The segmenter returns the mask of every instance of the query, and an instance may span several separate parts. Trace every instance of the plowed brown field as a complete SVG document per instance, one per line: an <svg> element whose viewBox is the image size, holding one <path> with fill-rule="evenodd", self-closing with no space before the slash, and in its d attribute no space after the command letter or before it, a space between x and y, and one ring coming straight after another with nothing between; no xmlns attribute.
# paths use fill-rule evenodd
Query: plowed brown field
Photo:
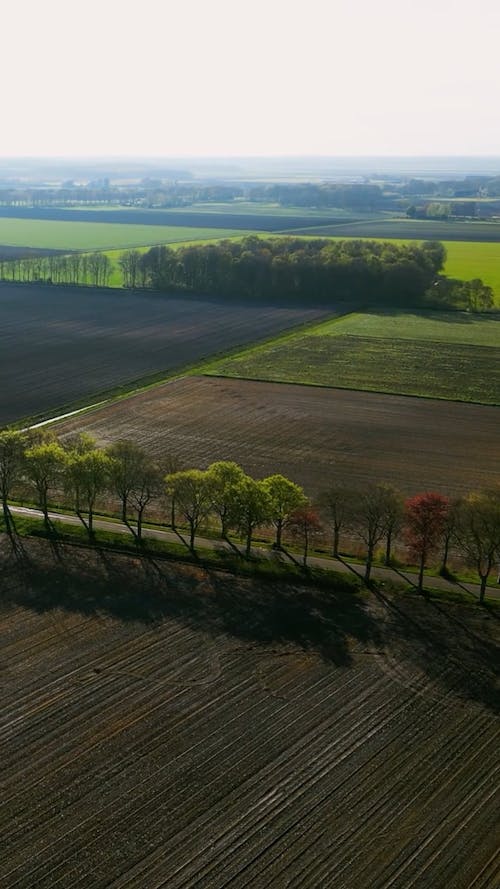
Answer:
<svg viewBox="0 0 500 889"><path fill-rule="evenodd" d="M1 761L1 889L131 889L223 889L227 887L327 889L495 889L499 886L498 757L499 723L494 690L499 623L475 610L409 600L366 599L353 591L266 587L216 572L63 548L55 559L42 544L29 543L32 567L0 562L2 584L0 717Z"/></svg>
<svg viewBox="0 0 500 889"><path fill-rule="evenodd" d="M83 430L96 437L102 445L124 437L138 442L160 460L166 453L180 456L187 465L205 467L212 461L227 459L241 463L245 470L258 478L279 471L303 485L311 496L335 478L360 486L374 480L390 482L406 493L434 489L453 494L498 481L498 432L500 416L499 408L362 392L220 378L190 377L165 385L79 417L63 421L57 428L60 434Z"/></svg>
<svg viewBox="0 0 500 889"><path fill-rule="evenodd" d="M150 376L165 374L207 358L217 353L275 335L294 326L321 319L332 313L323 309L277 306L273 304L176 296L150 292L146 293L81 287L0 284L0 426L28 417L58 413L78 400L97 401L100 394L120 386L126 386Z"/></svg>

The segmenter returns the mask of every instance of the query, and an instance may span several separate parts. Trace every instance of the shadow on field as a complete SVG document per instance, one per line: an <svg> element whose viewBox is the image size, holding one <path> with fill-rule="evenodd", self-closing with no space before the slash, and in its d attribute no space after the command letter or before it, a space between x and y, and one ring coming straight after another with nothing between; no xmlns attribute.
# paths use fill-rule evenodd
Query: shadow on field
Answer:
<svg viewBox="0 0 500 889"><path fill-rule="evenodd" d="M349 579L338 576L322 590L302 583L299 576L293 583L277 580L246 577L198 567L194 564L182 564L150 558L119 555L100 549L87 550L74 547L59 546L57 557L46 543L30 541L30 560L12 561L4 573L5 597L11 605L17 604L41 613L55 608L87 615L106 614L122 621L152 622L171 618L215 636L223 634L262 645L295 644L304 649L318 651L324 659L339 666L348 666L353 660L351 645L353 641L372 646L380 643L376 622L368 607L368 600L360 594L359 587Z"/></svg>
<svg viewBox="0 0 500 889"><path fill-rule="evenodd" d="M500 652L497 614L475 605L467 606L448 603L444 604L434 599L427 601L415 592L402 597L387 597L378 590L375 594L386 614L384 633L386 643L400 665L408 670L410 681L415 688L422 687L427 683L454 692L460 697L480 703L495 713L500 713ZM410 675L412 670L417 672L415 676Z"/></svg>
<svg viewBox="0 0 500 889"><path fill-rule="evenodd" d="M397 318L412 315L417 318L446 323L467 325L469 326L480 320L483 325L489 322L492 324L498 324L498 314L478 313L469 312L461 310L445 309L413 309L409 307L393 307L387 306L382 309L372 306L368 306L365 310L367 314Z"/></svg>
<svg viewBox="0 0 500 889"><path fill-rule="evenodd" d="M319 588L295 578L292 582L276 579L249 577L203 568L198 565L115 553L103 550L28 540L26 558L15 558L4 548L0 562L0 606L4 611L18 605L40 613L56 609L88 615L108 615L120 621L146 623L171 619L216 637L224 635L262 646L293 645L319 653L326 662L343 667L353 665L360 650L372 655L378 652L377 662L394 682L402 684L417 694L441 699L449 693L483 705L495 713L500 711L498 683L500 664L498 644L499 622L485 609L424 600L414 593L386 595L375 588L371 595L362 595L358 581L336 574Z"/></svg>

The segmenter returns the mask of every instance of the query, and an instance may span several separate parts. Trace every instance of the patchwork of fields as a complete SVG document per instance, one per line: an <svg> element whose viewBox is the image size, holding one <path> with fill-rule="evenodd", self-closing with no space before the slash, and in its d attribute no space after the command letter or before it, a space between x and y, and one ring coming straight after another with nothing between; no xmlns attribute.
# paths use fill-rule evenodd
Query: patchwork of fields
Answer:
<svg viewBox="0 0 500 889"><path fill-rule="evenodd" d="M0 534L0 745L2 752L0 787L1 889L161 889L287 889L410 889L496 889L500 883L498 807L498 619L481 609L362 592L354 581L332 577L328 589L259 581L189 565L23 538L16 558ZM358 313L336 319L331 311L117 290L0 284L0 425L97 401L104 393L201 365L210 376L185 376L55 423L59 436L86 431L101 445L130 438L159 460L176 455L188 466L205 467L215 460L234 460L255 478L280 472L301 484L312 498L333 481L361 488L374 481L391 483L406 494L435 489L452 496L498 483L500 376L500 320L456 314ZM0 252L28 247L89 250L219 238L254 230L449 240L447 273L482 278L500 291L500 225L331 220L315 225L314 213L255 213L241 212L71 210L0 213ZM462 399L463 403L362 391L371 389Z"/></svg>
<svg viewBox="0 0 500 889"><path fill-rule="evenodd" d="M227 887L402 889L412 886L497 889L499 876L496 783L498 772L498 726L495 681L498 623L469 610L405 600L366 598L340 586L322 594L311 589L264 586L221 574L168 564L61 549L57 560L47 546L30 544L30 557L45 570L33 573L2 561L3 594L0 620L5 668L0 694L2 781L0 882L4 889L86 889L167 886L171 889L221 889Z"/></svg>
<svg viewBox="0 0 500 889"><path fill-rule="evenodd" d="M55 427L60 436L82 430L93 435L102 446L125 437L135 440L161 462L163 456L177 455L189 466L204 468L216 460L235 460L256 478L279 472L301 484L311 496L336 480L361 488L375 480L391 483L407 494L433 489L454 495L498 481L498 433L499 413L498 408L332 389L206 377L187 377L138 394L130 398L60 422Z"/></svg>
<svg viewBox="0 0 500 889"><path fill-rule="evenodd" d="M86 288L0 285L0 425L58 410L81 399L97 399L99 394L149 376L167 374L227 349L239 347L258 338L271 337L288 328L326 316L325 310L278 307L273 305L198 299L194 297L173 298L166 295Z"/></svg>
<svg viewBox="0 0 500 889"><path fill-rule="evenodd" d="M500 404L500 321L489 316L472 317L464 313L356 313L274 343L248 350L241 355L216 362L207 372L243 378L339 387L495 404Z"/></svg>
<svg viewBox="0 0 500 889"><path fill-rule="evenodd" d="M280 231L284 229L294 229L311 224L310 213L297 211L293 214L276 212L234 212L226 209L212 212L208 209L195 209L152 210L136 208L104 209L29 208L19 207L0 207L0 234L3 230L3 226L19 220L39 220L44 223L56 221L74 224L79 223L96 224L106 226L114 224L128 225L132 228L138 226L213 228L221 229L252 230L267 232ZM339 221L345 221L342 217L338 219L334 212L330 217L322 215L322 221L329 224L335 224ZM150 243L160 243L156 240Z"/></svg>

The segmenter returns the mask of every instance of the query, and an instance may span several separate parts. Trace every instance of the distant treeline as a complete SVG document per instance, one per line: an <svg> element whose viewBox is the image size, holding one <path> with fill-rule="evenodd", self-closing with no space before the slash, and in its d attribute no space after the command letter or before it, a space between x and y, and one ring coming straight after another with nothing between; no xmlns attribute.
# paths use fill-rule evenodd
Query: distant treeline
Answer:
<svg viewBox="0 0 500 889"><path fill-rule="evenodd" d="M276 202L282 206L289 207L335 208L356 211L370 211L388 207L388 199L380 186L372 184L320 183L281 183L260 186L252 189L250 195L250 199Z"/></svg>
<svg viewBox="0 0 500 889"><path fill-rule="evenodd" d="M388 206L388 198L378 185L365 184L299 183L244 186L237 184L205 184L197 182L167 182L157 179L146 179L134 186L111 185L107 179L80 187L70 182L59 188L0 188L0 205L33 207L87 205L115 205L154 207L176 207L189 206L195 203L207 203L246 200L258 202L273 202L282 206L327 208L332 207L349 210L368 211Z"/></svg>

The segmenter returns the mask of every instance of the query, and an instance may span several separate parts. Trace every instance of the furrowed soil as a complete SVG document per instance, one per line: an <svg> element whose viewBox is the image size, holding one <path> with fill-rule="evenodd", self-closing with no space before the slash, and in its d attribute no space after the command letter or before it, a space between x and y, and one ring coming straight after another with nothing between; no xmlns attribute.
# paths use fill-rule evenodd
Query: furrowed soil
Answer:
<svg viewBox="0 0 500 889"><path fill-rule="evenodd" d="M169 454L179 456L186 465L204 467L217 460L235 460L256 478L279 472L303 485L311 497L336 479L360 488L374 480L391 483L409 495L422 490L437 490L454 495L498 482L498 408L362 392L222 378L192 377L178 380L77 417L66 419L54 427L60 436L81 430L93 435L102 446L120 439L133 439L160 461Z"/></svg>
<svg viewBox="0 0 500 889"><path fill-rule="evenodd" d="M24 555L14 561L4 544L0 622L2 633L0 732L2 748L0 827L2 835L0 883L4 889L98 889L106 887L194 889L260 888L408 889L411 885L436 889L496 889L500 878L498 805L498 621L484 610L363 594L341 582L322 592L311 587L266 585L224 573L85 550L26 541Z"/></svg>
<svg viewBox="0 0 500 889"><path fill-rule="evenodd" d="M322 309L277 306L273 304L173 296L161 294L76 287L1 284L0 292L0 426L28 417L56 413L82 399L97 400L100 394L156 374L167 374L220 352L275 335L287 329L332 314Z"/></svg>

